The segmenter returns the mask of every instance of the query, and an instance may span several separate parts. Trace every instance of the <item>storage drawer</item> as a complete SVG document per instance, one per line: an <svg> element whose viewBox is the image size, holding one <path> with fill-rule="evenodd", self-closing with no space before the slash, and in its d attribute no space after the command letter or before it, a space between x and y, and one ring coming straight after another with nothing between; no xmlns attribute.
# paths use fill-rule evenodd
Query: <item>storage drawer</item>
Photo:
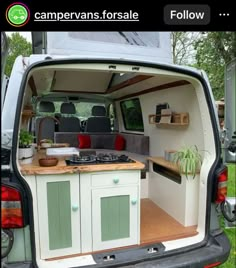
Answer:
<svg viewBox="0 0 236 268"><path fill-rule="evenodd" d="M140 179L140 172L138 171L132 171L130 172L117 172L97 174L94 174L90 177L92 177L92 187L112 186L114 187L115 185L120 186L118 185L133 184L138 184Z"/></svg>

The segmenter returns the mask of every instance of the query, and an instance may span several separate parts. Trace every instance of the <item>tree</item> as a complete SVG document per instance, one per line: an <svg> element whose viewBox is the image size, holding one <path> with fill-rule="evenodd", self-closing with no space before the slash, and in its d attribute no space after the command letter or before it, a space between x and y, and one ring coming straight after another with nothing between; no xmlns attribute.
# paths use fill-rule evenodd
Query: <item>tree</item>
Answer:
<svg viewBox="0 0 236 268"><path fill-rule="evenodd" d="M8 36L9 48L6 64L5 70L5 74L8 76L10 76L13 65L15 60L17 56L21 55L24 56L30 56L28 55L32 54L32 44L29 42L22 36L17 32L15 33L14 33L10 36Z"/></svg>
<svg viewBox="0 0 236 268"><path fill-rule="evenodd" d="M195 66L204 70L207 74L209 78L213 93L216 99L219 99L224 96L224 79L225 65L234 58L236 57L236 32L208 32L206 33L202 33L202 37L196 41L194 46L196 50L196 60L197 62Z"/></svg>
<svg viewBox="0 0 236 268"><path fill-rule="evenodd" d="M190 65L194 64L195 60L195 56L196 52L194 48L195 43L198 38L202 35L198 32L172 32L171 34L172 50L173 60L174 64L185 65Z"/></svg>

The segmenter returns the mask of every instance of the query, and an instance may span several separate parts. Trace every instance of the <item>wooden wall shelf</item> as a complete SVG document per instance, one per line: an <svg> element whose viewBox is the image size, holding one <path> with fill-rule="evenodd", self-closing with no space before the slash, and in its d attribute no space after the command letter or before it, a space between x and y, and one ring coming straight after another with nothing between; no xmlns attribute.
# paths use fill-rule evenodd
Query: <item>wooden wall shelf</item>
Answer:
<svg viewBox="0 0 236 268"><path fill-rule="evenodd" d="M148 160L152 161L152 162L164 167L172 171L176 172L180 174L180 171L176 163L165 160L165 158L163 157L148 157ZM197 170L196 174L199 174L200 172L200 170ZM190 175L191 175L191 173L187 173Z"/></svg>
<svg viewBox="0 0 236 268"><path fill-rule="evenodd" d="M177 165L174 163L166 160L162 157L148 157L148 160L152 161L152 162L165 167L168 168L168 169L173 171L179 173L179 169Z"/></svg>
<svg viewBox="0 0 236 268"><path fill-rule="evenodd" d="M22 115L22 126L27 126L28 123L31 117L35 116L35 112L34 114L33 110L24 109L22 112L21 117Z"/></svg>
<svg viewBox="0 0 236 268"><path fill-rule="evenodd" d="M153 114L149 115L149 124L154 124L158 127L164 127L162 128L169 127L174 127L172 128L179 127L187 127L189 124L189 113L174 113L170 114L166 114L164 115L158 114ZM171 117L171 121L170 123L160 122L156 122L156 118L161 116L162 117Z"/></svg>

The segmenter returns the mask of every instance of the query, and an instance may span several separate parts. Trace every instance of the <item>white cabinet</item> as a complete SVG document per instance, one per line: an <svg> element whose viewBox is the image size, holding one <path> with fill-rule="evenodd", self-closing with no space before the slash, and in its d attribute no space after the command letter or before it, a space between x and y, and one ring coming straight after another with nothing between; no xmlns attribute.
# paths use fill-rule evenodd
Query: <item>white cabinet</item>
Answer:
<svg viewBox="0 0 236 268"><path fill-rule="evenodd" d="M74 254L83 253L132 245L139 244L140 240L140 170L134 170L122 171L117 171L95 172L76 174L44 175L36 175L37 208L38 212L38 216L36 220L38 224L40 258L46 259Z"/></svg>
<svg viewBox="0 0 236 268"><path fill-rule="evenodd" d="M85 174L81 174L81 220L82 252L91 251L95 251L112 248L125 246L139 244L140 240L140 171L134 170L129 171L121 171L105 172ZM91 204L87 203L89 199L91 199Z"/></svg>
<svg viewBox="0 0 236 268"><path fill-rule="evenodd" d="M80 239L80 193L79 174L63 174L61 175L42 175L36 176L37 191L38 209L39 234L41 249L40 247L41 258L43 259L73 254L81 252Z"/></svg>

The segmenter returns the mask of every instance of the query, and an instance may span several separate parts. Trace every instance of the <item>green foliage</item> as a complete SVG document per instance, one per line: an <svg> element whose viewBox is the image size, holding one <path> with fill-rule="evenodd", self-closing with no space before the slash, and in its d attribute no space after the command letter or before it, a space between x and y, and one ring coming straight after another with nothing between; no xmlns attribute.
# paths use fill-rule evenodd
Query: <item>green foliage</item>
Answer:
<svg viewBox="0 0 236 268"><path fill-rule="evenodd" d="M99 104L93 103L81 102L79 103L75 103L77 114L78 112L79 117L87 118L91 116L91 111L93 106L96 105L101 105Z"/></svg>
<svg viewBox="0 0 236 268"><path fill-rule="evenodd" d="M201 35L201 33L197 32L172 32L171 35L172 52L173 58L173 62L174 64L185 65L192 65L195 61L195 56L196 52L194 49L194 45L197 39L199 39Z"/></svg>
<svg viewBox="0 0 236 268"><path fill-rule="evenodd" d="M235 263L236 243L235 237L236 233L236 228L230 228L224 230L230 241L231 245L231 250L230 255L228 259L224 264L219 267L223 268L235 268ZM234 164L229 164L228 167L228 173L227 192L227 196L233 197L236 196L236 165ZM224 222L222 218L222 227L224 226Z"/></svg>
<svg viewBox="0 0 236 268"><path fill-rule="evenodd" d="M236 195L236 164L229 164L227 165L228 169L228 175L227 192L227 196L231 197L235 197Z"/></svg>
<svg viewBox="0 0 236 268"><path fill-rule="evenodd" d="M210 32L206 33L202 33L202 36L195 42L194 46L196 50L196 59L197 63L193 66L202 69L207 73L213 92L215 99L221 99L224 95L224 77L225 65L234 58L236 57L236 32Z"/></svg>
<svg viewBox="0 0 236 268"><path fill-rule="evenodd" d="M9 49L5 69L5 74L8 76L10 76L13 65L15 60L17 56L21 55L26 57L32 54L32 45L29 41L28 43L27 40L18 33L14 33L10 36L6 37L8 38L9 45Z"/></svg>
<svg viewBox="0 0 236 268"><path fill-rule="evenodd" d="M34 137L31 133L24 129L22 129L20 130L19 143L19 147L22 148L26 148L30 147L30 146L32 143L34 139Z"/></svg>
<svg viewBox="0 0 236 268"><path fill-rule="evenodd" d="M236 57L236 32L171 32L172 49L173 59L174 63L182 65L189 65L203 70L207 73L213 92L215 99L221 99L224 95L224 80L225 65Z"/></svg>
<svg viewBox="0 0 236 268"><path fill-rule="evenodd" d="M174 154L174 162L178 165L180 172L180 173L185 174L186 177L188 177L188 173L189 174L193 175L193 179L195 176L197 171L200 167L202 162L202 157L199 151L198 150L197 146L184 146Z"/></svg>

